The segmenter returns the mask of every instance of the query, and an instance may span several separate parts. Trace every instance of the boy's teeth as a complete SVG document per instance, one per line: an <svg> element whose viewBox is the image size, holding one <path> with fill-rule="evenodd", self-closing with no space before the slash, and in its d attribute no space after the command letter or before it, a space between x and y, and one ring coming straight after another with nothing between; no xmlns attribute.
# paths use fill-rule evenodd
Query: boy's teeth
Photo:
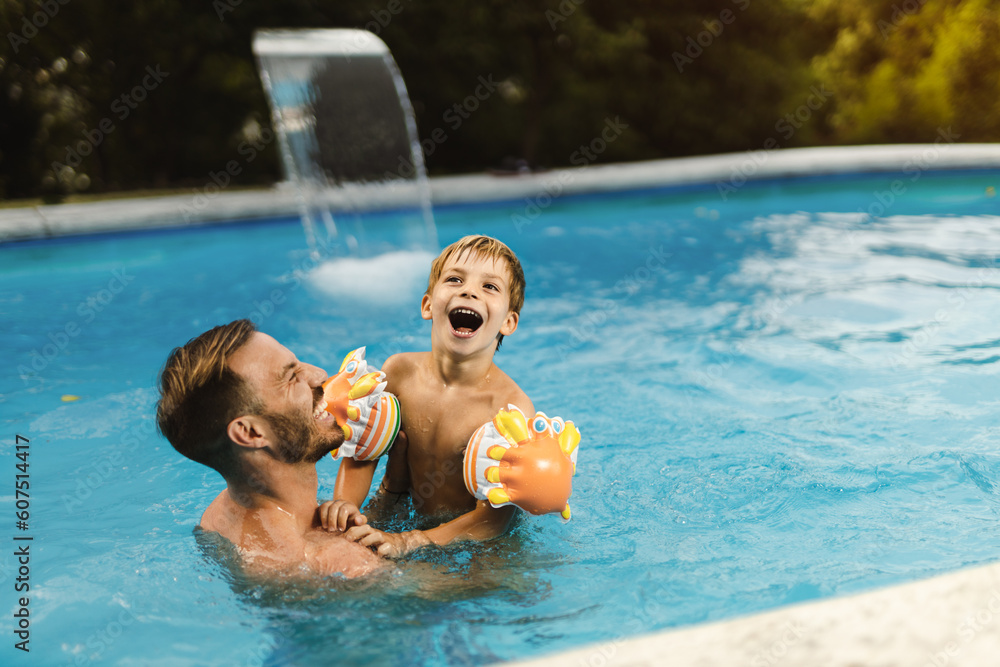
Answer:
<svg viewBox="0 0 1000 667"><path fill-rule="evenodd" d="M314 412L314 418L319 418L322 416L328 405L328 404L324 399L317 407Z"/></svg>
<svg viewBox="0 0 1000 667"><path fill-rule="evenodd" d="M484 317L470 308L461 307L457 307L449 313L449 320L452 328L456 334L465 337L470 337L477 331L484 322Z"/></svg>

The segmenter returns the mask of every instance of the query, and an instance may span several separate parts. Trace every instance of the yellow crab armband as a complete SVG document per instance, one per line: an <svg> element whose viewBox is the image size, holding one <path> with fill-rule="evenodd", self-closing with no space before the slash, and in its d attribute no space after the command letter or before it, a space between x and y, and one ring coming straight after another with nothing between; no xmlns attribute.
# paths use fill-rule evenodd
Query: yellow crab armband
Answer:
<svg viewBox="0 0 1000 667"><path fill-rule="evenodd" d="M489 501L494 508L512 503L534 515L559 512L564 519L570 519L569 499L572 489L571 479L575 472L580 433L574 424L557 417L551 419L539 411L529 422L517 406L509 405L507 410L501 410L494 419L477 429L467 446L463 462L463 475L466 487L476 498Z"/></svg>
<svg viewBox="0 0 1000 667"><path fill-rule="evenodd" d="M334 416L345 435L344 443L331 453L334 458L350 457L360 461L374 460L386 453L394 441L400 429L400 410L397 398L385 390L386 385L385 374L365 361L365 348L361 347L346 355L338 373L323 383L325 410Z"/></svg>

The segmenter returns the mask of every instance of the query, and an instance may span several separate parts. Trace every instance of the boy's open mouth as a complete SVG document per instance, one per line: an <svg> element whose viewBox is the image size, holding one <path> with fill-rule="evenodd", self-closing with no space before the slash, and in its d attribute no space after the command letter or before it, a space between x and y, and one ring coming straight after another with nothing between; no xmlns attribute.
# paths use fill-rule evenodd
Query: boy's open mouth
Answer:
<svg viewBox="0 0 1000 667"><path fill-rule="evenodd" d="M467 308L456 308L449 313L449 320L454 332L460 335L470 336L474 334L483 323L483 319L479 314L472 310Z"/></svg>

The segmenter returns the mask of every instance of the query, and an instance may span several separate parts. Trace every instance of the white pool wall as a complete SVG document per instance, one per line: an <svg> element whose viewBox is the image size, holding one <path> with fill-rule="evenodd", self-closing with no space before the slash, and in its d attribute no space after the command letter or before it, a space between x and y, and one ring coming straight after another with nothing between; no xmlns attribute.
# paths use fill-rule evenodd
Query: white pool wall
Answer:
<svg viewBox="0 0 1000 667"><path fill-rule="evenodd" d="M709 185L721 197L727 185L738 188L745 182L766 179L857 173L898 172L908 183L914 171L1000 168L1000 144L956 144L940 139L937 144L836 147L751 151L720 155L618 164L584 166L531 174L501 175L482 174L431 178L432 198L436 206L455 204L527 199L526 208L533 202L540 205L565 195L690 185ZM0 209L0 242L76 234L98 233L143 228L171 227L299 214L296 189L286 183L263 189L234 191L218 187L208 174L203 185L188 194L82 203L19 207ZM349 198L333 191L327 198L333 209L361 205L372 210L391 208L406 204L407 191L398 197L385 185L353 189Z"/></svg>

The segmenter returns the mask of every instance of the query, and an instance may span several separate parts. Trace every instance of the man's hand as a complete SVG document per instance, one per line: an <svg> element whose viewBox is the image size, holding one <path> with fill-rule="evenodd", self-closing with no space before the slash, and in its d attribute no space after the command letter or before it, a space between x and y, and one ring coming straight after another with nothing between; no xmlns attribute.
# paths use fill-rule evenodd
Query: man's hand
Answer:
<svg viewBox="0 0 1000 667"><path fill-rule="evenodd" d="M355 504L345 500L334 500L322 503L318 509L321 524L324 529L331 532L344 532L350 527L361 527L367 525L367 518L363 515Z"/></svg>
<svg viewBox="0 0 1000 667"><path fill-rule="evenodd" d="M401 533L387 533L366 525L361 525L350 528L346 531L344 536L349 540L374 549L380 557L395 558L401 557L418 548L430 544L430 540L421 531L417 530Z"/></svg>

